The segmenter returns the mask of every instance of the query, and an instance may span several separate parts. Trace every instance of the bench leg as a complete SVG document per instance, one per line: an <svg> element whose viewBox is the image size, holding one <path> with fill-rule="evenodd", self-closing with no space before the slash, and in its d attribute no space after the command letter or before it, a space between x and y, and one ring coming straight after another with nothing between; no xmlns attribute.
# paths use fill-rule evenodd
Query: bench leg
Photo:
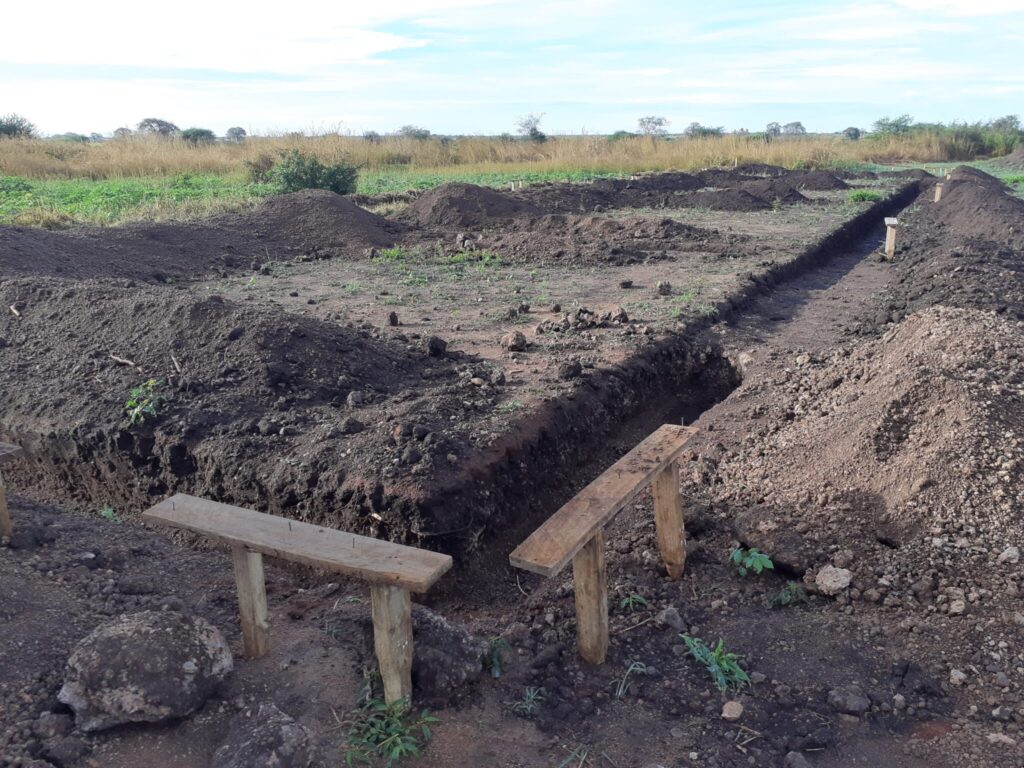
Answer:
<svg viewBox="0 0 1024 768"><path fill-rule="evenodd" d="M0 474L0 538L10 538L13 533L13 527L7 504L5 488L2 474Z"/></svg>
<svg viewBox="0 0 1024 768"><path fill-rule="evenodd" d="M250 551L240 546L232 547L233 562L239 601L244 652L246 657L257 658L266 655L269 650L269 624L262 557L260 553Z"/></svg>
<svg viewBox="0 0 1024 768"><path fill-rule="evenodd" d="M598 530L590 540L573 558L573 570L577 619L578 648L583 659L597 666L605 661L609 642L608 603L603 531Z"/></svg>
<svg viewBox="0 0 1024 768"><path fill-rule="evenodd" d="M681 577L684 569L686 556L684 523L680 496L678 463L673 461L655 477L652 483L656 529L659 550L670 579L676 580Z"/></svg>
<svg viewBox="0 0 1024 768"><path fill-rule="evenodd" d="M399 587L370 584L375 653L377 657L385 695L385 701L389 704L404 698L410 700L412 695L412 683L413 641L410 591Z"/></svg>

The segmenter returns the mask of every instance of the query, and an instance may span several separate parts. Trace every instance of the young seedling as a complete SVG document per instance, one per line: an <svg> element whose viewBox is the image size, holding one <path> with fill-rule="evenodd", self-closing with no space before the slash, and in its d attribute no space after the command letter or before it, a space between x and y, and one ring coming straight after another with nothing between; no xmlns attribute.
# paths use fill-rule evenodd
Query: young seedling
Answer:
<svg viewBox="0 0 1024 768"><path fill-rule="evenodd" d="M523 698L514 702L510 705L512 712L518 715L526 717L533 717L539 709L545 697L545 693L543 688L535 687L527 687L524 692Z"/></svg>
<svg viewBox="0 0 1024 768"><path fill-rule="evenodd" d="M783 607L798 603L805 603L809 601L808 595L802 585L793 581L789 581L783 589L778 592L771 595L768 600L769 607L775 608L779 607Z"/></svg>
<svg viewBox="0 0 1024 768"><path fill-rule="evenodd" d="M490 671L493 678L499 678L503 675L502 656L503 652L507 651L510 647L508 643L504 638L498 637L491 637L488 641L489 648L487 656L485 660L485 665Z"/></svg>
<svg viewBox="0 0 1024 768"><path fill-rule="evenodd" d="M381 759L389 767L402 758L420 756L423 747L431 738L430 726L439 720L424 710L417 715L411 713L408 699L400 699L390 704L375 698L367 701L352 713L347 743L346 763L351 766L356 762L371 763Z"/></svg>
<svg viewBox="0 0 1024 768"><path fill-rule="evenodd" d="M736 548L731 551L730 558L731 562L735 565L740 576L746 576L748 572L752 571L756 574L760 574L765 570L774 570L774 564L768 555L761 552L756 548L742 549L744 548Z"/></svg>
<svg viewBox="0 0 1024 768"><path fill-rule="evenodd" d="M730 688L738 689L750 683L749 677L739 664L740 658L737 654L725 651L723 640L719 639L717 646L713 650L701 639L685 635L680 635L687 647L689 653L708 670L718 689L723 692Z"/></svg>
<svg viewBox="0 0 1024 768"><path fill-rule="evenodd" d="M98 513L100 517L110 522L119 523L121 521L114 508L108 505L100 509Z"/></svg>
<svg viewBox="0 0 1024 768"><path fill-rule="evenodd" d="M647 608L649 604L646 598L638 594L631 594L621 599L619 607L623 612L633 613Z"/></svg>
<svg viewBox="0 0 1024 768"><path fill-rule="evenodd" d="M613 691L614 698L618 699L622 699L628 690L630 677L635 674L645 674L647 670L645 663L637 661L632 661L621 678L617 678L611 681L610 686Z"/></svg>
<svg viewBox="0 0 1024 768"><path fill-rule="evenodd" d="M158 409L164 402L163 397L158 394L158 390L163 384L162 380L150 379L140 385L131 389L128 398L125 403L124 409L128 417L128 427L143 423L147 418L155 418L158 414Z"/></svg>

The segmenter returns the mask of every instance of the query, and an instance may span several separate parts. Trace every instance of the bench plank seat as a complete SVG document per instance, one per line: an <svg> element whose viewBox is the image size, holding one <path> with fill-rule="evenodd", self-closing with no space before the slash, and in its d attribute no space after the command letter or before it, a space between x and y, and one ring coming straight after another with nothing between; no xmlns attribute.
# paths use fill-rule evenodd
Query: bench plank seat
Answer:
<svg viewBox="0 0 1024 768"><path fill-rule="evenodd" d="M697 428L668 424L658 429L582 490L537 529L510 554L510 561L513 566L549 577L559 573L603 526L638 495L656 476L679 456L691 436L697 432Z"/></svg>
<svg viewBox="0 0 1024 768"><path fill-rule="evenodd" d="M177 494L150 508L141 517L149 522L188 530L263 554L357 577L373 584L393 585L419 593L427 591L452 565L451 556L275 516L183 494Z"/></svg>

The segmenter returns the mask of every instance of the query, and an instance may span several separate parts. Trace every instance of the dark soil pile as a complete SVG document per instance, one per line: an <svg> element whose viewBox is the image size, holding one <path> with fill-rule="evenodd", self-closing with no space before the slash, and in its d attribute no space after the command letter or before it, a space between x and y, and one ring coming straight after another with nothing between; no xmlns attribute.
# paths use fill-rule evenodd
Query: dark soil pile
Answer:
<svg viewBox="0 0 1024 768"><path fill-rule="evenodd" d="M742 182L738 188L747 192L771 204L778 202L789 204L808 202L808 198L801 193L794 182L788 176L779 178L769 178L752 181Z"/></svg>
<svg viewBox="0 0 1024 768"><path fill-rule="evenodd" d="M164 282L245 271L273 260L323 258L342 255L355 256L370 247L392 245L403 228L364 210L343 197L323 190L311 190L269 198L251 211L221 215L196 222L136 225L112 228L86 228L57 232L32 229L0 227L0 272L6 275L41 275L82 278L115 277Z"/></svg>
<svg viewBox="0 0 1024 768"><path fill-rule="evenodd" d="M771 209L771 203L760 196L756 196L746 189L714 189L686 193L680 197L681 207L705 208L712 210L744 212Z"/></svg>
<svg viewBox="0 0 1024 768"><path fill-rule="evenodd" d="M658 192L673 192L699 189L704 185L699 178L690 174L679 172L668 172L656 174L645 175L632 180L621 187L625 189Z"/></svg>
<svg viewBox="0 0 1024 768"><path fill-rule="evenodd" d="M494 189L463 183L448 183L419 195L402 214L402 218L424 227L483 227L518 216L528 215L539 216L543 211L529 202L506 195Z"/></svg>
<svg viewBox="0 0 1024 768"><path fill-rule="evenodd" d="M993 166L1009 170L1024 171L1024 144L1020 144L1009 154L997 159L992 162Z"/></svg>
<svg viewBox="0 0 1024 768"><path fill-rule="evenodd" d="M846 189L850 186L836 175L827 171L795 171L787 174L785 178L796 188L817 191L825 191Z"/></svg>
<svg viewBox="0 0 1024 768"><path fill-rule="evenodd" d="M735 173L748 176L762 176L775 177L787 175L791 172L784 167L761 163L750 163L737 166L733 169Z"/></svg>

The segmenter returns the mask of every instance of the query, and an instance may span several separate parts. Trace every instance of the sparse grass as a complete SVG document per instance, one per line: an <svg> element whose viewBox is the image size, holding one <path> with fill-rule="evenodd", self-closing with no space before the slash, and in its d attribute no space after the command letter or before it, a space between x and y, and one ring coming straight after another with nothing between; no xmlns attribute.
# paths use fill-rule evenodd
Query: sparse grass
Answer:
<svg viewBox="0 0 1024 768"><path fill-rule="evenodd" d="M543 688L539 687L527 687L521 699L511 703L510 708L513 713L525 717L532 717L538 712L545 697L545 692Z"/></svg>
<svg viewBox="0 0 1024 768"><path fill-rule="evenodd" d="M431 738L431 726L439 721L426 710L422 710L418 715L411 711L408 700L403 698L389 705L380 699L371 698L351 713L348 723L349 727L346 758L347 766L358 762L370 764L380 760L387 766L392 766L402 758L420 756L423 747Z"/></svg>
<svg viewBox="0 0 1024 768"><path fill-rule="evenodd" d="M642 595L636 594L630 594L620 600L619 607L623 612L633 613L645 609L649 606L649 602Z"/></svg>
<svg viewBox="0 0 1024 768"><path fill-rule="evenodd" d="M615 699L622 699L628 690L631 677L636 674L645 674L647 670L646 666L643 662L637 661L631 661L622 676L611 681L609 686Z"/></svg>
<svg viewBox="0 0 1024 768"><path fill-rule="evenodd" d="M768 606L774 608L784 607L799 603L805 603L809 601L807 593L803 586L796 582L790 580L783 589L771 595L768 599Z"/></svg>
<svg viewBox="0 0 1024 768"><path fill-rule="evenodd" d="M515 412L524 408L524 404L517 400L510 400L499 404L495 407L495 411L499 413L506 414Z"/></svg>
<svg viewBox="0 0 1024 768"><path fill-rule="evenodd" d="M719 690L723 692L730 688L738 689L750 683L749 677L740 665L740 658L736 653L727 652L721 638L713 650L702 639L685 635L680 635L687 647L689 653L706 668Z"/></svg>
<svg viewBox="0 0 1024 768"><path fill-rule="evenodd" d="M851 191L848 195L848 200L851 202L876 202L882 200L884 196L882 193L875 190L859 189Z"/></svg>

